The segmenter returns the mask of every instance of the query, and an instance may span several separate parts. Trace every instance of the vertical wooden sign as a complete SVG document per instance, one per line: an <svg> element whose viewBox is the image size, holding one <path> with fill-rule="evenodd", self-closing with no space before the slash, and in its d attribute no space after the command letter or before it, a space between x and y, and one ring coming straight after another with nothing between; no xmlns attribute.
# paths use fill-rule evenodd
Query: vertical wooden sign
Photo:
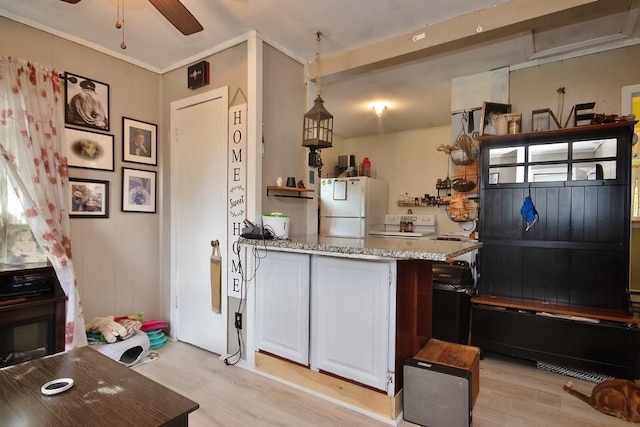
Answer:
<svg viewBox="0 0 640 427"><path fill-rule="evenodd" d="M238 242L242 229L243 221L246 217L246 161L245 157L246 149L246 133L247 127L246 123L247 103L230 107L229 113L228 156L228 219L227 278L227 294L231 297L242 298L242 264L240 263Z"/></svg>
<svg viewBox="0 0 640 427"><path fill-rule="evenodd" d="M212 254L210 260L211 291L211 300L212 310L216 313L220 314L221 312L222 293L221 284L221 265L222 261L219 249L219 240L215 240L211 242L212 250Z"/></svg>

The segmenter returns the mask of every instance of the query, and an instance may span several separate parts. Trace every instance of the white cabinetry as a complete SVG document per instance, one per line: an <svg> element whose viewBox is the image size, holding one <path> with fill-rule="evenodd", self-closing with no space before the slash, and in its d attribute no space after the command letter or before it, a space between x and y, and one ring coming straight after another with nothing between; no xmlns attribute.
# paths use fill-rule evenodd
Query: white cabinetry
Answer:
<svg viewBox="0 0 640 427"><path fill-rule="evenodd" d="M387 391L388 386L393 380L388 363L393 363L395 356L394 345L389 345L395 325L391 301L395 301L395 261L386 260L380 261L321 256L313 256L312 261L312 291L311 368L332 373L378 389Z"/></svg>
<svg viewBox="0 0 640 427"><path fill-rule="evenodd" d="M308 366L313 370L327 372L393 394L395 349L395 294L396 260L368 260L275 251L270 250L260 262L257 272L256 289L256 349Z"/></svg>
<svg viewBox="0 0 640 427"><path fill-rule="evenodd" d="M293 361L305 365L309 363L309 301L310 255L306 254L272 251L268 251L266 257L261 260L257 270L256 293L256 348Z"/></svg>

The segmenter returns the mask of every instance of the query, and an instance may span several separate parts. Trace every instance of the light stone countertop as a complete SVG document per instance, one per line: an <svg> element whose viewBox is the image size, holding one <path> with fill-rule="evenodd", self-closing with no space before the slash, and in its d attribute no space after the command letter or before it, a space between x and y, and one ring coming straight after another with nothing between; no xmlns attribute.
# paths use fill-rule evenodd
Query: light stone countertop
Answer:
<svg viewBox="0 0 640 427"><path fill-rule="evenodd" d="M441 261L461 255L481 247L483 243L476 241L455 241L420 238L369 237L365 239L332 237L313 235L294 235L287 239L260 240L240 238L240 244L253 246L264 249L280 251L360 258L372 258L417 259Z"/></svg>

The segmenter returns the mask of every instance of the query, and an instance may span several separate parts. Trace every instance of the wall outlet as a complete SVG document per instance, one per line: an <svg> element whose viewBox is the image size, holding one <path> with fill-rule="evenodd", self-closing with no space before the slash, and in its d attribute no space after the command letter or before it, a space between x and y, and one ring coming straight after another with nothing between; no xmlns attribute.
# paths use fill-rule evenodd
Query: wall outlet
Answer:
<svg viewBox="0 0 640 427"><path fill-rule="evenodd" d="M236 312L235 315L235 321L234 319L235 328L241 330L242 328L242 313Z"/></svg>

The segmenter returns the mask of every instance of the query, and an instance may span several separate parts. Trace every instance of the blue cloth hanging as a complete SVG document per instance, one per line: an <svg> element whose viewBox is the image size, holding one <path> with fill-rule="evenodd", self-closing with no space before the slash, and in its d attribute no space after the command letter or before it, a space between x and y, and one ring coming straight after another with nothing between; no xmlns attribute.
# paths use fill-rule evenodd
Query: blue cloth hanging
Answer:
<svg viewBox="0 0 640 427"><path fill-rule="evenodd" d="M525 221L526 225L525 232L529 231L529 230L539 219L539 215L532 201L530 187L529 189L529 195L525 199L520 211L522 216Z"/></svg>

